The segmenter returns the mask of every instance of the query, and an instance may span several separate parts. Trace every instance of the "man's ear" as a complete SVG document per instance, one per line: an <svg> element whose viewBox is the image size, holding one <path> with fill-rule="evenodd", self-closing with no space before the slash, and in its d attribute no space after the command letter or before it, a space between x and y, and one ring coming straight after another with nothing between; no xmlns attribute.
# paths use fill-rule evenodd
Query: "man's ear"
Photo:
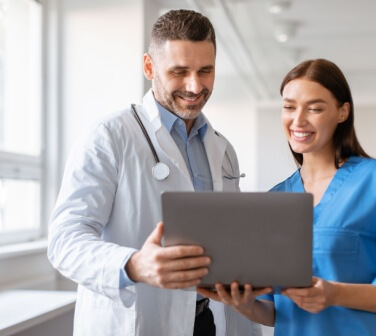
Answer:
<svg viewBox="0 0 376 336"><path fill-rule="evenodd" d="M341 123L347 120L348 117L350 112L350 103L347 102L343 104L344 105L340 107L339 121L337 122Z"/></svg>
<svg viewBox="0 0 376 336"><path fill-rule="evenodd" d="M154 76L154 67L152 59L150 55L151 54L145 53L143 57L144 64L143 67L145 77L149 80L152 80Z"/></svg>

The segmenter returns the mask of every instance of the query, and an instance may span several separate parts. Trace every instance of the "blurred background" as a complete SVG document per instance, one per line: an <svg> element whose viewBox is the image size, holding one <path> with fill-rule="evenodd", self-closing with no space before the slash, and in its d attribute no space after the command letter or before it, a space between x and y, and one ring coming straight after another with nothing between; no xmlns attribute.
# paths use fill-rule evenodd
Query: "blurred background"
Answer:
<svg viewBox="0 0 376 336"><path fill-rule="evenodd" d="M54 327L71 318L75 285L60 277L51 267L46 258L46 236L48 219L57 196L67 156L72 146L96 120L104 115L141 101L150 84L142 75L142 57L148 46L150 30L157 17L171 9L185 8L200 11L211 20L216 30L218 45L214 93L204 109L213 126L230 140L238 153L241 172L247 174L240 182L242 191L265 191L288 176L296 169L282 132L280 122L281 102L278 88L284 75L294 66L305 59L326 58L336 63L343 71L352 89L355 106L355 121L358 137L365 150L372 156L376 156L376 22L376 1L370 0L112 0L0 0L0 291L0 333L7 328L7 335L43 335L40 325L50 324ZM11 290L15 294L7 299L14 306L20 290L41 291L39 297L64 290L66 295L58 307L46 306L45 311L63 310L60 315L28 324L20 316L20 321L10 322L2 307L13 314L3 296ZM62 326L62 335L69 335L70 330ZM15 311L28 304L15 305ZM59 301L47 297L46 302Z"/></svg>

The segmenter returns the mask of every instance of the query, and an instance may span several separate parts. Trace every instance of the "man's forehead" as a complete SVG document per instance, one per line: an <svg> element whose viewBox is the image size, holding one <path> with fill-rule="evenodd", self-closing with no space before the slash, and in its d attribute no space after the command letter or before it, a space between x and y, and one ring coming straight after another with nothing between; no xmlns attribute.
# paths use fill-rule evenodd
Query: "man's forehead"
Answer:
<svg viewBox="0 0 376 336"><path fill-rule="evenodd" d="M177 66L188 66L193 63L197 64L201 64L201 66L214 66L215 62L215 52L213 43L209 41L201 41L197 42L193 41L177 40L173 40L171 41L166 41L159 53L158 53L161 58L161 60L169 63L173 63Z"/></svg>
<svg viewBox="0 0 376 336"><path fill-rule="evenodd" d="M185 54L198 53L202 53L215 54L215 49L213 43L210 41L204 40L206 41L200 41L180 40L168 40L161 46L160 50L165 53L173 53L182 52Z"/></svg>

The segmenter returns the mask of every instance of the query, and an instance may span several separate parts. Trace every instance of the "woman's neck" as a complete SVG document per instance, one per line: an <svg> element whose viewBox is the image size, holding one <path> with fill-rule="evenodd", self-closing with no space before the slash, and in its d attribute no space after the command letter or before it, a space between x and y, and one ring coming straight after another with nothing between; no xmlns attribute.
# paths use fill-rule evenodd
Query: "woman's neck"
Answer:
<svg viewBox="0 0 376 336"><path fill-rule="evenodd" d="M325 178L329 176L333 177L337 170L335 166L334 153L330 156L326 155L317 156L311 155L304 155L303 163L301 169L301 176L304 181L311 181L319 180Z"/></svg>
<svg viewBox="0 0 376 336"><path fill-rule="evenodd" d="M315 207L321 200L332 179L336 173L337 169L335 166L334 157L334 153L331 153L331 155L317 155L312 153L308 154L304 154L303 160L303 164L301 168L300 173L304 187L305 191L313 194L314 202Z"/></svg>

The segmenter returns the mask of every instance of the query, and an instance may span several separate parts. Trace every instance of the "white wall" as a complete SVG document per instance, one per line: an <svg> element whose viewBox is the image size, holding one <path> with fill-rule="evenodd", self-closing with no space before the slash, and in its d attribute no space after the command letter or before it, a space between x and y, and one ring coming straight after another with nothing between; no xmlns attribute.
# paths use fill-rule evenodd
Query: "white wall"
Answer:
<svg viewBox="0 0 376 336"><path fill-rule="evenodd" d="M283 133L280 120L281 106L280 102L271 102L269 103L261 103L257 105L257 131L256 140L257 156L256 154L257 161L256 178L258 182L257 189L262 191L266 191L292 174L297 169L292 158L287 142Z"/></svg>
<svg viewBox="0 0 376 336"><path fill-rule="evenodd" d="M242 191L257 190L257 182L255 178L256 166L256 113L250 94L244 86L241 79L235 73L232 75L217 75L212 96L204 108L204 112L214 128L225 136L231 143L234 147L238 156L241 173L245 173L245 177L240 179L240 186ZM222 66L220 57L216 64L217 69Z"/></svg>
<svg viewBox="0 0 376 336"><path fill-rule="evenodd" d="M143 1L133 0L64 0L62 8L62 85L63 157L67 157L73 143L86 131L95 120L108 113L122 109L132 102L137 102L141 100L143 87L142 62L144 29L144 14Z"/></svg>
<svg viewBox="0 0 376 336"><path fill-rule="evenodd" d="M355 106L355 127L357 136L360 143L365 151L372 157L376 158L376 135L375 131L376 119L376 105L364 104L357 104L355 100L354 104Z"/></svg>

